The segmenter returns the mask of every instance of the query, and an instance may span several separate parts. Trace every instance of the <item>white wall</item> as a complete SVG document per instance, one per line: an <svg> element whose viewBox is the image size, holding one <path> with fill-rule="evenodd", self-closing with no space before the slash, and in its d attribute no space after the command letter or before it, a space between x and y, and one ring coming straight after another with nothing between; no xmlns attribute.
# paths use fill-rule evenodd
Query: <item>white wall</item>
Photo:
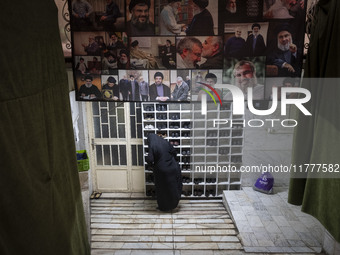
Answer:
<svg viewBox="0 0 340 255"><path fill-rule="evenodd" d="M266 124L262 127L256 128L246 127L244 130L244 136L243 165L252 166L268 165L277 166L284 165L289 166L291 162L292 150L292 145L294 128L286 128L281 126L280 121L275 121L274 127L272 127L272 123L264 119L295 119L294 117L296 113L295 109L291 106L287 112L287 116L281 116L279 105L277 111L270 115L261 117L253 114L247 109L245 118L246 122L252 119L262 119ZM273 174L275 183L273 187L287 187L289 184L289 174L285 173L283 174L275 173ZM252 186L260 175L260 173L242 173L242 186Z"/></svg>

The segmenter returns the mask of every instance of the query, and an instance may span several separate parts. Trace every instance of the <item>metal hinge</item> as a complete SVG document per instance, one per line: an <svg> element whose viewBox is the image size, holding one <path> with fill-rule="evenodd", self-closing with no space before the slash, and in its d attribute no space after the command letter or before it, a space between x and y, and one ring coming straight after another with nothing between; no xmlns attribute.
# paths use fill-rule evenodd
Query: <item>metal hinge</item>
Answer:
<svg viewBox="0 0 340 255"><path fill-rule="evenodd" d="M94 138L92 138L91 141L92 150L94 151L95 149L96 144L97 145L94 140Z"/></svg>

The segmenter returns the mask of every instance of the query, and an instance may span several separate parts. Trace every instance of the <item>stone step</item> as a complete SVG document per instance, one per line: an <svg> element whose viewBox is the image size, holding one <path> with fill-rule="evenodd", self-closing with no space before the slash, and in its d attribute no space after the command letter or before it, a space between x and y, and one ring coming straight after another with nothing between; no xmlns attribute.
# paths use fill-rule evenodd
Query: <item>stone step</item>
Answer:
<svg viewBox="0 0 340 255"><path fill-rule="evenodd" d="M149 219L151 218L156 219L154 218L163 219L192 219L190 218L197 219L230 219L230 216L226 214L223 215L219 214L200 215L194 214L177 214L179 215L174 214L154 215L131 215L115 214L117 215L109 214L93 214L92 213L91 218L95 219L96 218L119 219L137 219L135 218L142 219Z"/></svg>
<svg viewBox="0 0 340 255"><path fill-rule="evenodd" d="M145 243L141 242L92 242L91 244L93 249L120 249L122 250L127 249L146 250L152 249L173 250L173 249L180 250L190 250L194 249L207 250L229 250L242 249L241 243L228 243L206 242L201 242L197 243L187 242L180 243L148 242Z"/></svg>
<svg viewBox="0 0 340 255"><path fill-rule="evenodd" d="M240 250L210 250L212 251L206 250L160 250L162 249L154 250L145 250L141 251L135 250L121 250L109 249L111 250L105 249L93 249L91 255L261 255L263 254L255 253L245 253L244 251ZM273 255L282 255L282 253L278 254L270 254ZM304 255L306 254L302 254L300 255Z"/></svg>
<svg viewBox="0 0 340 255"><path fill-rule="evenodd" d="M154 211L156 210L156 206L146 206L140 207L134 206L130 207L106 206L96 206L98 207L93 206L91 209L92 211L101 210L105 211L106 210L116 210L116 211L120 210L127 211L125 210L138 211ZM222 206L216 206L212 207L204 206L197 207L199 206L195 207L180 207L180 209L174 210L174 212L179 211L203 211L220 210L225 211L225 208Z"/></svg>
<svg viewBox="0 0 340 255"><path fill-rule="evenodd" d="M173 224L171 223L178 224L203 224L207 223L212 224L231 224L233 223L231 219L195 219L196 218L190 219L162 219L158 218L142 219L136 219L108 218L100 218L92 217L91 222L94 223L116 224L122 224L120 223L127 224L131 223L140 224L152 223L155 224Z"/></svg>
<svg viewBox="0 0 340 255"><path fill-rule="evenodd" d="M156 229L154 228L165 229L171 228L180 229L192 228L203 229L233 229L235 228L234 224L216 224L202 223L198 224L190 223L176 224L178 223L169 224L155 223L156 224L150 223L146 223L140 224L130 223L126 224L122 223L113 224L97 223L91 223L91 228L95 228L116 229Z"/></svg>
<svg viewBox="0 0 340 255"><path fill-rule="evenodd" d="M91 210L91 214L97 214L116 215L121 215L119 214L126 215L164 215L166 214L156 210L145 211L147 210L135 211L130 211L126 210L122 211L118 210L119 211L112 209L110 209L105 210ZM219 210L203 211L192 210L194 211L179 211L174 214L177 215L186 215L190 213L193 215L207 215L216 214L220 214L225 211L223 210Z"/></svg>
<svg viewBox="0 0 340 255"><path fill-rule="evenodd" d="M102 198L98 199L91 199L91 204L98 203L120 203L124 204L143 203L153 203L157 204L157 201L154 199L113 199ZM221 203L222 201L222 199L217 199L201 200L197 199L191 200L187 199L189 200L180 200L180 204L200 204L217 203Z"/></svg>
<svg viewBox="0 0 340 255"><path fill-rule="evenodd" d="M177 242L179 243L188 242L192 243L197 242L219 242L238 243L239 239L235 236L216 236L218 235L212 236L195 236L191 235L187 236L180 236L158 235L159 236L147 235L143 236L137 235L119 235L115 236L109 235L92 235L91 241L94 242L123 242L121 241L128 242Z"/></svg>
<svg viewBox="0 0 340 255"><path fill-rule="evenodd" d="M153 206L157 206L157 204L156 202L150 203L128 203L112 202L108 203L110 202L103 203L105 202L97 203L92 202L91 205L93 207L111 206L116 207L134 207L138 206L140 207ZM216 203L197 203L193 204L185 203L182 204L181 202L180 206L181 208L190 207L223 207L223 204L215 202Z"/></svg>
<svg viewBox="0 0 340 255"><path fill-rule="evenodd" d="M180 236L191 235L202 236L217 235L222 236L237 235L237 231L234 229L178 229L140 229L136 230L130 229L92 229L91 231L91 235L147 235L145 236L154 235L167 235Z"/></svg>

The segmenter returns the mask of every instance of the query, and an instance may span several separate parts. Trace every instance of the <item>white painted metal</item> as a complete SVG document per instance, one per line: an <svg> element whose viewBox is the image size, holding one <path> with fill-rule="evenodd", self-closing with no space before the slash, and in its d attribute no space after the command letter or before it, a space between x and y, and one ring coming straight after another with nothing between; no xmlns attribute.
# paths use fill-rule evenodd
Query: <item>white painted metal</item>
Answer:
<svg viewBox="0 0 340 255"><path fill-rule="evenodd" d="M86 103L88 124L89 130L89 141L91 145L90 159L92 172L93 190L105 192L144 192L144 169L142 164L133 165L132 155L136 155L138 164L138 157L142 157L142 153L138 156L138 152L133 154L132 149L133 145L137 148L142 146L142 139L137 136L133 139L131 135L132 130L138 130L131 128L131 117L137 120L137 110L134 115L130 115L130 103L125 103L99 102ZM117 123L112 122L115 118ZM97 109L94 104L98 105ZM131 104L135 107L134 103Z"/></svg>

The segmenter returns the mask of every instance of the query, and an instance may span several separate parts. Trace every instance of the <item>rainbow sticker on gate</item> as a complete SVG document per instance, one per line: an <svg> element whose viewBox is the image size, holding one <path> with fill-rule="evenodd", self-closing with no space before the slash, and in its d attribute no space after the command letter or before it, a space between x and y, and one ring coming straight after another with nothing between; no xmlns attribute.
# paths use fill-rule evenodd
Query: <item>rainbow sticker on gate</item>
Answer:
<svg viewBox="0 0 340 255"><path fill-rule="evenodd" d="M222 101L219 95L215 89L211 86L205 83L199 82L197 82L197 83L205 86L209 88L217 97L219 101L221 106L222 106ZM204 88L199 88L199 89L204 91L205 92L211 97L215 104L216 106L217 104L216 100L215 98L211 92Z"/></svg>

